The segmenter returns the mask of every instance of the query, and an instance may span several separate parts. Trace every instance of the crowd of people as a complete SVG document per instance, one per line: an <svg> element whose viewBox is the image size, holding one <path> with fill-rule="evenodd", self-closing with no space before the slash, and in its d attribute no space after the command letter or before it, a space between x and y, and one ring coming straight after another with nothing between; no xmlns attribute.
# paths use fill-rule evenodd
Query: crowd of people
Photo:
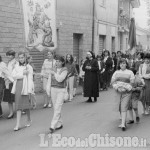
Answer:
<svg viewBox="0 0 150 150"><path fill-rule="evenodd" d="M92 51L88 51L85 59L82 59L79 64L77 57L73 57L71 54L67 54L66 57L59 55L55 56L53 51L48 51L47 59L44 60L41 71L41 79L43 82L43 88L44 94L43 103L43 108L49 108L53 107L54 111L53 117L51 123L50 130L49 128L51 134L56 130L63 128L61 116L61 112L62 106L65 102L72 102L76 94L76 90L79 84L81 85L83 90L82 93L84 97L88 97L86 102L91 103L96 102L100 91L108 90L109 87L113 87L116 95L115 99L116 110L120 111L121 119L121 125L118 126L122 128L124 132L126 129L126 121L127 115L127 111L129 111L129 121L127 124L131 124L134 123L133 114L133 109L136 115L136 122L139 122L140 120L138 112L138 101L141 101L143 106L143 112L145 115L149 114L150 98L150 55L139 52L134 55L126 54L123 55L121 51L115 52L110 53L108 50L104 50L101 55L96 56ZM20 129L20 125L21 117L22 113L26 113L27 117L27 122L26 127L30 126L32 121L30 115L30 108L36 108L36 98L34 90L34 74L36 70L32 62L32 57L23 52L18 52L18 60L15 56L15 51L11 50L6 53L6 56L10 59L6 65L2 60L2 58L0 55L0 118L3 114L1 102L7 102L9 107L9 114L7 118L10 119L14 117L13 103L15 103L16 121L16 125L13 131L17 131Z"/></svg>

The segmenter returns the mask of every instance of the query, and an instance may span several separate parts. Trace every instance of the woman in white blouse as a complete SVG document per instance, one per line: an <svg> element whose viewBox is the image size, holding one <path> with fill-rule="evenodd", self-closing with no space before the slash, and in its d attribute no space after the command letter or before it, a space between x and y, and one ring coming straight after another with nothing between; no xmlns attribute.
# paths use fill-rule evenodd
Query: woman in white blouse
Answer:
<svg viewBox="0 0 150 150"><path fill-rule="evenodd" d="M21 53L18 53L19 64L15 66L14 71L13 69L12 75L15 81L13 83L12 93L15 94L15 105L17 113L17 118L16 125L14 129L14 131L18 131L20 129L21 111L24 110L26 111L27 117L27 122L26 127L29 127L31 125L30 110L32 106L31 105L31 94L33 94L33 69L30 65L26 64L26 56L24 52L19 52Z"/></svg>

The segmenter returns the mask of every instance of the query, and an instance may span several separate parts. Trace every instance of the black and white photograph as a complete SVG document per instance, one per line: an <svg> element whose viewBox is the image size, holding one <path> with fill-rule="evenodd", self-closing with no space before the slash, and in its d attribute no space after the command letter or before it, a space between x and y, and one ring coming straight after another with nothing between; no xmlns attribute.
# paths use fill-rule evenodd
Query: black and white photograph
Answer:
<svg viewBox="0 0 150 150"><path fill-rule="evenodd" d="M150 0L0 0L0 150L86 150L106 150L110 149L133 150L135 149L146 150L150 149Z"/></svg>

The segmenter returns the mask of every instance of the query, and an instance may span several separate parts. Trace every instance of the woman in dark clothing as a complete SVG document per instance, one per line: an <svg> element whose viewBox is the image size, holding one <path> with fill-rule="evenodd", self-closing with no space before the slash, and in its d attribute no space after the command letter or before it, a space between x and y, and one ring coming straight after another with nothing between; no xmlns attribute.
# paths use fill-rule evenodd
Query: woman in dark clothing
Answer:
<svg viewBox="0 0 150 150"><path fill-rule="evenodd" d="M114 73L117 69L117 57L115 52L112 52L113 65L113 71Z"/></svg>
<svg viewBox="0 0 150 150"><path fill-rule="evenodd" d="M86 101L88 102L92 102L92 98L90 97L94 97L94 101L96 102L97 101L97 97L99 97L99 79L98 74L99 68L97 60L96 60L94 55L93 52L89 51L88 53L87 51L87 59L84 64L83 67L83 71L85 71L84 86L84 97L88 97L90 98Z"/></svg>
<svg viewBox="0 0 150 150"><path fill-rule="evenodd" d="M103 74L104 64L102 57L102 56L97 55L97 59L99 67L99 81L100 91L102 91L104 87L104 81L103 83L104 78Z"/></svg>
<svg viewBox="0 0 150 150"><path fill-rule="evenodd" d="M112 74L113 64L112 58L110 56L110 52L107 50L105 50L104 55L104 63L105 67L104 72L104 91L106 89L107 91L107 89L110 85L111 78Z"/></svg>

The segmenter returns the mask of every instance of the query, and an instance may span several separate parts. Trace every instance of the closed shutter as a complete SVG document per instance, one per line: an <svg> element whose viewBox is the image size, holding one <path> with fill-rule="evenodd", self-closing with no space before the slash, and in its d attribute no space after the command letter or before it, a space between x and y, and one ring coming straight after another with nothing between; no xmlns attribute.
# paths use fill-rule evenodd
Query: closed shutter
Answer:
<svg viewBox="0 0 150 150"><path fill-rule="evenodd" d="M115 52L115 37L112 37L112 52Z"/></svg>
<svg viewBox="0 0 150 150"><path fill-rule="evenodd" d="M99 54L101 55L103 50L105 47L105 36L101 35L99 37Z"/></svg>
<svg viewBox="0 0 150 150"><path fill-rule="evenodd" d="M41 70L44 60L44 52L40 52L37 50L33 50L31 51L30 52L31 57L32 56L34 67L35 65L36 72L41 72Z"/></svg>

